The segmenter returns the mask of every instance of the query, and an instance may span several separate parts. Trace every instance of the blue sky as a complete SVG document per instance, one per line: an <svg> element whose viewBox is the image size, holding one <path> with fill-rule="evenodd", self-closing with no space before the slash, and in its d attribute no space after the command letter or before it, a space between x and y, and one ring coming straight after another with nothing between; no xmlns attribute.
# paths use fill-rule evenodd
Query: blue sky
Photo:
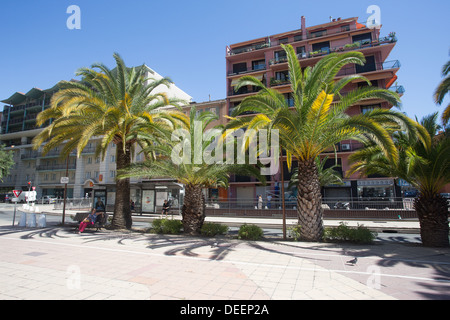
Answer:
<svg viewBox="0 0 450 320"><path fill-rule="evenodd" d="M432 98L433 92L441 80L441 68L450 58L450 41L449 22L450 2L446 0L410 1L399 0L395 1L375 0L343 1L243 0L214 1L208 0L174 1L134 0L123 1L105 0L1 0L0 5L0 37L2 45L0 52L0 99L7 98L16 91L25 92L34 87L45 89L51 87L60 80L71 80L77 69L99 61L114 68L113 53L118 52L129 66L145 63L163 76L169 76L177 86L189 94L198 102L225 98L225 51L226 45L300 28L300 16L305 15L307 27L329 21L329 17L337 18L359 17L361 21L366 21L369 15L366 11L370 5L378 5L381 10L382 36L392 31L396 32L398 41L388 60L400 60L402 66L398 74L398 83L405 87L406 92L402 99L404 111L411 117L421 117L436 111L442 112L444 107L435 105ZM66 11L70 5L78 5L81 10L81 30L69 30L65 23L70 16ZM450 103L448 97L443 105Z"/></svg>

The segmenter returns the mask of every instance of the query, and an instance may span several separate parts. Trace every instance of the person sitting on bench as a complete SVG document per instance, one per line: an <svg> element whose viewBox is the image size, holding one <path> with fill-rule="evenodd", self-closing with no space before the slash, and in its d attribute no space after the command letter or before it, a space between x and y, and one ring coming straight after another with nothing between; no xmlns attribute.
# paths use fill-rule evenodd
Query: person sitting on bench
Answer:
<svg viewBox="0 0 450 320"><path fill-rule="evenodd" d="M166 217L167 217L168 212L170 208L170 205L167 200L164 200L164 203L162 209L162 217L165 213Z"/></svg>
<svg viewBox="0 0 450 320"><path fill-rule="evenodd" d="M87 225L92 224L92 225L96 222L97 216L99 214L97 214L95 209L92 209L91 213L82 221L81 222L79 228L79 234L83 232L87 226Z"/></svg>

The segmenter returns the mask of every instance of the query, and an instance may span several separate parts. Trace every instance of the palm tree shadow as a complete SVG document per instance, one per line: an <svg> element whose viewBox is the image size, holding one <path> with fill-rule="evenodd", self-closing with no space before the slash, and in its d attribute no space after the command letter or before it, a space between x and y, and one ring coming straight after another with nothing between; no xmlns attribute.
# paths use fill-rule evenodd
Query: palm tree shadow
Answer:
<svg viewBox="0 0 450 320"><path fill-rule="evenodd" d="M11 234L24 233L26 234L21 235L19 239L32 239L36 237L47 238L67 238L62 231L65 230L58 226L51 226L43 228L17 227L19 226L0 226L0 236L3 236Z"/></svg>
<svg viewBox="0 0 450 320"><path fill-rule="evenodd" d="M209 260L222 260L239 244L229 242L224 238L216 239L195 237L162 235L155 235L144 240L149 242L146 248L153 249L166 248L167 250L163 254L170 256L180 255L190 257L202 257ZM203 249L202 254L194 251L203 248L208 248L209 253L205 254Z"/></svg>

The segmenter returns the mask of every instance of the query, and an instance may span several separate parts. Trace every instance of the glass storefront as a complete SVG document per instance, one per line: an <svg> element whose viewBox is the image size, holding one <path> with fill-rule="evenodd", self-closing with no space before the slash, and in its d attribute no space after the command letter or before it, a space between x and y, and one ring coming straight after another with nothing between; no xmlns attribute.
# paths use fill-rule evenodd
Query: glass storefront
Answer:
<svg viewBox="0 0 450 320"><path fill-rule="evenodd" d="M386 179L384 180L364 180L358 181L357 186L358 198L391 198L395 197L394 188L394 184L393 180Z"/></svg>

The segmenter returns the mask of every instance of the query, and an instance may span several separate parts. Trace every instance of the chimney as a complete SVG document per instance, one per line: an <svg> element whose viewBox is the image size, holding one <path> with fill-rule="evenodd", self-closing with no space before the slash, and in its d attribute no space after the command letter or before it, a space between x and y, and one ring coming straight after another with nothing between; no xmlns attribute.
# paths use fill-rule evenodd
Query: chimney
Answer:
<svg viewBox="0 0 450 320"><path fill-rule="evenodd" d="M307 30L306 29L306 21L304 16L301 16L301 22L302 38L305 39L306 39L306 34Z"/></svg>

